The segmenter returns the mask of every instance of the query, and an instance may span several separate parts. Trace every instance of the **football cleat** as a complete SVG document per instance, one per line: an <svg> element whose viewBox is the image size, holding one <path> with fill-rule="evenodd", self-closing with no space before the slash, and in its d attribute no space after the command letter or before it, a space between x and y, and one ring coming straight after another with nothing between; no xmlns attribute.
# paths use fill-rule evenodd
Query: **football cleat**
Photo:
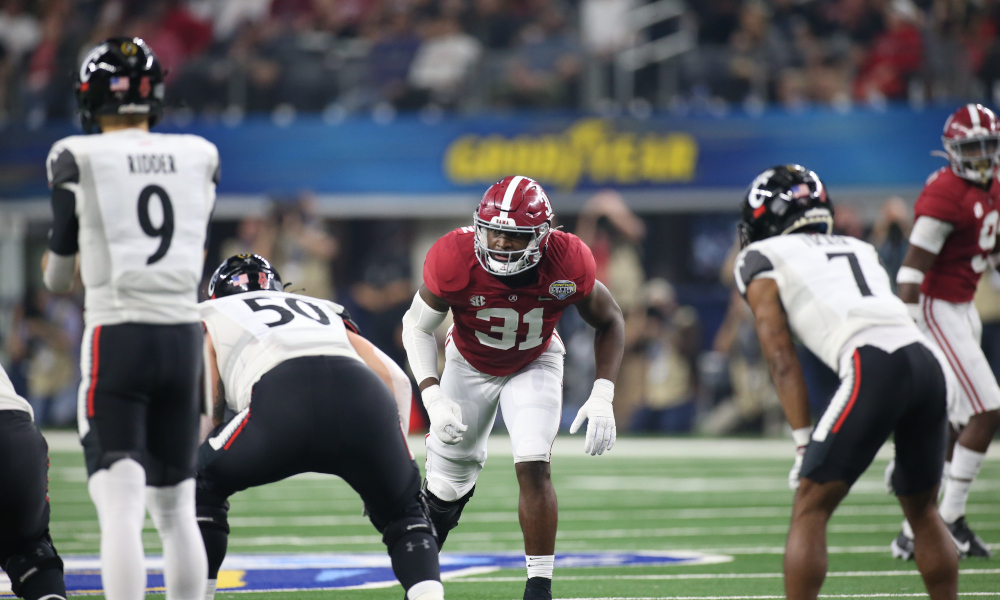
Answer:
<svg viewBox="0 0 1000 600"><path fill-rule="evenodd" d="M912 560L914 556L914 540L906 535L905 531L901 531L897 537L890 545L893 558L905 560Z"/></svg>
<svg viewBox="0 0 1000 600"><path fill-rule="evenodd" d="M523 600L552 600L551 584L553 580L543 577L532 577L527 580L523 598Z"/></svg>
<svg viewBox="0 0 1000 600"><path fill-rule="evenodd" d="M954 523L946 523L949 532L955 544L961 558L970 557L987 558L991 558L991 552L981 538L978 537L968 526L964 516L957 519Z"/></svg>

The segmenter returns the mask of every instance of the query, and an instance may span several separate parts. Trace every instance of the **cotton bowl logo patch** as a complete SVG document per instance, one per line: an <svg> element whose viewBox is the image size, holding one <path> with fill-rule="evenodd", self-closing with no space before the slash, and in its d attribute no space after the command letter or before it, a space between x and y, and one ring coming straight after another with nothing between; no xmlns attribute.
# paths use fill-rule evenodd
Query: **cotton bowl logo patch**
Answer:
<svg viewBox="0 0 1000 600"><path fill-rule="evenodd" d="M549 294L560 300L563 300L576 293L577 289L575 282L568 280L558 280L549 285Z"/></svg>
<svg viewBox="0 0 1000 600"><path fill-rule="evenodd" d="M397 585L388 556L383 553L361 553L355 554L241 555L227 555L218 576L218 592L251 592L285 590L316 590L382 588ZM685 551L641 552L630 553L620 552L558 554L555 561L555 568L613 567L618 566L682 566L731 562L732 556L705 554ZM442 579L447 580L505 569L524 569L524 553L476 554L447 554L440 555ZM64 557L66 590L79 594L102 594L99 557ZM147 557L146 564L148 569L147 592L164 592L163 561L161 557ZM0 571L0 595L10 595L9 579Z"/></svg>

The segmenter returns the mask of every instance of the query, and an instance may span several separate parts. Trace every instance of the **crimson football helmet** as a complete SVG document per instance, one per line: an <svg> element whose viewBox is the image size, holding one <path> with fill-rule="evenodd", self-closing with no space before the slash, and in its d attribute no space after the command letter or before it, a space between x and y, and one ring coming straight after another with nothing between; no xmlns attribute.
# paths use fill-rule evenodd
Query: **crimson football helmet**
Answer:
<svg viewBox="0 0 1000 600"><path fill-rule="evenodd" d="M979 104L968 104L955 111L945 123L942 140L952 170L958 176L976 183L988 185L997 174L1000 167L1000 121L992 110Z"/></svg>
<svg viewBox="0 0 1000 600"><path fill-rule="evenodd" d="M523 176L509 176L492 185L485 193L474 215L475 235L475 250L480 264L488 271L496 275L505 276L519 273L536 266L540 260L546 239L551 234L553 213L547 194L538 182ZM509 251L489 249L486 235L489 230L518 234L527 234L531 236L525 249Z"/></svg>

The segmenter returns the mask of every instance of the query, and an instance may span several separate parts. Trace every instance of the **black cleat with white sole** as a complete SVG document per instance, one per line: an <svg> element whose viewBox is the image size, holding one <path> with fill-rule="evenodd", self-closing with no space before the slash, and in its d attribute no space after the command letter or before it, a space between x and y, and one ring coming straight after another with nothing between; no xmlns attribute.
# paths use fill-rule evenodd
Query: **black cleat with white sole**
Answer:
<svg viewBox="0 0 1000 600"><path fill-rule="evenodd" d="M981 538L978 537L969 527L964 516L962 516L952 523L945 523L958 551L961 558L969 557L986 558L991 558L991 552Z"/></svg>
<svg viewBox="0 0 1000 600"><path fill-rule="evenodd" d="M905 531L900 531L900 532L896 539L891 543L890 548L894 558L905 560L912 560L914 557L914 540L906 535Z"/></svg>
<svg viewBox="0 0 1000 600"><path fill-rule="evenodd" d="M553 580L543 577L532 577L527 580L523 598L523 600L552 600L551 584Z"/></svg>

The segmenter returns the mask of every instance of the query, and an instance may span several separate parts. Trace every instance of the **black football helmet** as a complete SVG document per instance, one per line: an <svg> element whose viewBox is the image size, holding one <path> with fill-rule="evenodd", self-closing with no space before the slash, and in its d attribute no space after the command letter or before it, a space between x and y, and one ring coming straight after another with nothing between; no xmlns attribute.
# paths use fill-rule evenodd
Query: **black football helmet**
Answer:
<svg viewBox="0 0 1000 600"><path fill-rule="evenodd" d="M833 233L833 208L824 185L816 173L799 165L790 164L772 167L759 174L748 188L741 206L741 221L738 226L741 248L756 241L793 232L805 228L822 233Z"/></svg>
<svg viewBox="0 0 1000 600"><path fill-rule="evenodd" d="M257 254L238 254L227 259L215 270L209 282L207 293L210 299L219 298L245 292L264 290L283 291L284 287L277 271L267 260Z"/></svg>
<svg viewBox="0 0 1000 600"><path fill-rule="evenodd" d="M157 58L147 44L141 38L115 37L107 40L90 50L83 61L77 74L75 90L83 128L88 134L99 130L96 120L97 115L124 115L131 114L148 116L150 127L154 126L162 115L165 88L163 83L164 72Z"/></svg>

